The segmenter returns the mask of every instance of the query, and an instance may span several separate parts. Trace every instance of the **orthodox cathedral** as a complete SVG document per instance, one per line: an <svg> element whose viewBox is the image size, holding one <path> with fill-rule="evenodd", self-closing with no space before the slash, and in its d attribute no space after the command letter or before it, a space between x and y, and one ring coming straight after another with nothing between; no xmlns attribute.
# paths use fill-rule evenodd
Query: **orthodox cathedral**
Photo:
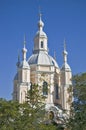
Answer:
<svg viewBox="0 0 86 130"><path fill-rule="evenodd" d="M59 109L61 108L66 110L70 110L70 105L71 99L69 102L70 97L70 93L68 90L72 84L71 77L72 79L72 74L71 69L67 62L67 56L68 54L66 48L66 43L64 43L63 58L63 64L61 68L58 65L56 59L49 55L48 50L48 38L46 34L43 29L44 25L40 14L40 17L38 23L38 30L35 35L34 40L34 46L32 54L28 59L26 59L26 55L27 51L26 46L26 42L24 38L24 46L22 50L22 59L21 63L18 57L17 68L17 72L14 78L13 98L13 100L18 100L20 104L21 103L25 102L26 98L27 91L30 89L30 85L35 83L42 87L42 94L47 97L46 98L45 101L47 110L51 110L55 112L54 110L61 110ZM60 108L58 107L60 106Z"/></svg>

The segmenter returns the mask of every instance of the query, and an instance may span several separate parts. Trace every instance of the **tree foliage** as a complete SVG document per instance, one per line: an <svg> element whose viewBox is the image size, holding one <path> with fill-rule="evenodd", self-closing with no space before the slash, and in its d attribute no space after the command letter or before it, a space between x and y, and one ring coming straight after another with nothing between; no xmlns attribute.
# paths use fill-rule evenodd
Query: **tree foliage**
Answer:
<svg viewBox="0 0 86 130"><path fill-rule="evenodd" d="M53 123L46 125L45 120L46 122L46 112L44 108L45 108L45 104L44 101L46 97L44 97L41 93L39 86L34 84L35 85L32 85L30 90L29 90L27 95L26 98L26 102L22 104L20 104L17 102L11 101L7 101L4 99L0 99L0 130L50 130L48 129L53 130L58 130L57 126L53 125Z"/></svg>
<svg viewBox="0 0 86 130"><path fill-rule="evenodd" d="M16 102L11 101L7 101L4 99L0 99L0 130L15 130L12 128L15 128L15 123L17 125L18 124L19 126L20 118L21 115L19 110L20 108L20 104L19 104Z"/></svg>
<svg viewBox="0 0 86 130"><path fill-rule="evenodd" d="M77 75L73 77L73 81L74 87L73 85L74 89L73 93L74 95L74 100L71 107L71 116L69 121L67 125L68 125L68 130L86 130L86 73L82 73L84 74Z"/></svg>

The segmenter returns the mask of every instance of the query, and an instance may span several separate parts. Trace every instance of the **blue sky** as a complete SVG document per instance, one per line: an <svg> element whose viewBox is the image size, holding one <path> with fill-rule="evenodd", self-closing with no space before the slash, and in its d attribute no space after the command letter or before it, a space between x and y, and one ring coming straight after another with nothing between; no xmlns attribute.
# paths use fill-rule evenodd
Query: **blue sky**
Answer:
<svg viewBox="0 0 86 130"><path fill-rule="evenodd" d="M24 34L26 34L26 38L27 44L26 46L28 50L27 56L27 60L32 53L33 45L33 39L35 35L38 28L37 27L37 23L39 19L39 6L41 7L42 17L42 19L45 25L44 27L44 31L45 31L48 37L48 40L49 54L53 56L55 50L58 65L61 67L63 62L62 52L63 50L63 44L64 38L66 39L68 55L68 62L71 67L73 74L84 72L86 72L86 58L85 60L86 52L86 1L84 0L0 0L0 97L8 99L12 99L13 84L13 80L14 76L16 73L16 66L18 51L21 55L21 49L23 48L23 44Z"/></svg>

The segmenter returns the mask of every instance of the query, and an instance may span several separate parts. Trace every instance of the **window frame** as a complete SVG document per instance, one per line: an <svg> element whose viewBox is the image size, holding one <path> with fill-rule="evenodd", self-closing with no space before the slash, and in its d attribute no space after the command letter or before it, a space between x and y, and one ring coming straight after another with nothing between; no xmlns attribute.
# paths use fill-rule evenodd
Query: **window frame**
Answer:
<svg viewBox="0 0 86 130"><path fill-rule="evenodd" d="M44 43L45 42L41 41L41 48L44 48Z"/></svg>
<svg viewBox="0 0 86 130"><path fill-rule="evenodd" d="M43 94L44 96L48 96L48 84L45 80L43 83Z"/></svg>

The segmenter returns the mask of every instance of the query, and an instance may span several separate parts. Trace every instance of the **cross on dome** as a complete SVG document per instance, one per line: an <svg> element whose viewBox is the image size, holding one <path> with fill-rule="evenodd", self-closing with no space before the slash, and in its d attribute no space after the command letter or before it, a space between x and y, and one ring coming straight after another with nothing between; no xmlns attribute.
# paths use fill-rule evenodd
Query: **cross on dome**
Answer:
<svg viewBox="0 0 86 130"><path fill-rule="evenodd" d="M24 33L24 49L26 46L26 37Z"/></svg>
<svg viewBox="0 0 86 130"><path fill-rule="evenodd" d="M42 13L39 13L39 15L40 21L42 17Z"/></svg>
<svg viewBox="0 0 86 130"><path fill-rule="evenodd" d="M66 50L66 40L64 38L64 51L63 51L64 63L68 62L67 61L67 54L68 54Z"/></svg>
<svg viewBox="0 0 86 130"><path fill-rule="evenodd" d="M27 50L25 46L26 46L26 39L24 34L24 48L22 49L23 59L24 60L26 60L26 56Z"/></svg>
<svg viewBox="0 0 86 130"><path fill-rule="evenodd" d="M66 40L64 38L64 51L66 51Z"/></svg>
<svg viewBox="0 0 86 130"><path fill-rule="evenodd" d="M63 51L64 55L67 55L68 54L66 50L66 40L64 38L64 53Z"/></svg>
<svg viewBox="0 0 86 130"><path fill-rule="evenodd" d="M39 13L39 18L38 27L40 31L42 31L44 26L44 24L42 20L42 13Z"/></svg>

